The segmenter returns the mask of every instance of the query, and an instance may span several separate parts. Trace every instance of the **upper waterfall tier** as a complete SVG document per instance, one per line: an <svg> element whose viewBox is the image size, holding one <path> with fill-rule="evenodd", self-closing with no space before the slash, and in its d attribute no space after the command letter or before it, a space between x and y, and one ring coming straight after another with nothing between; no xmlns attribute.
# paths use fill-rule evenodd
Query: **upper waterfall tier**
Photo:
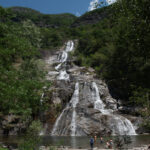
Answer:
<svg viewBox="0 0 150 150"><path fill-rule="evenodd" d="M63 68L62 69L62 65L65 63L67 63L68 55L68 53L72 51L74 48L74 42L72 41L68 41L66 44L66 45L65 49L61 52L59 53L58 58L59 63L55 68L55 70L59 71L59 77L58 75L57 80L70 80L70 77L68 73L67 75L66 68L67 67Z"/></svg>

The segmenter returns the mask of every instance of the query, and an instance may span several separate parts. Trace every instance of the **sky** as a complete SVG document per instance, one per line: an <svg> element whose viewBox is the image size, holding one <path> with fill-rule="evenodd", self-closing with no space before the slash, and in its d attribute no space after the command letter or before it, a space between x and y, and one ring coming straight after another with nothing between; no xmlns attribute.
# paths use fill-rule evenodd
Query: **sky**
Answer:
<svg viewBox="0 0 150 150"><path fill-rule="evenodd" d="M40 11L41 13L50 14L68 13L76 14L74 15L79 16L88 11L94 10L95 8L95 2L98 2L103 1L101 0L0 0L0 6L6 7L19 6L31 8ZM110 4L116 0L103 0L107 2L107 4Z"/></svg>

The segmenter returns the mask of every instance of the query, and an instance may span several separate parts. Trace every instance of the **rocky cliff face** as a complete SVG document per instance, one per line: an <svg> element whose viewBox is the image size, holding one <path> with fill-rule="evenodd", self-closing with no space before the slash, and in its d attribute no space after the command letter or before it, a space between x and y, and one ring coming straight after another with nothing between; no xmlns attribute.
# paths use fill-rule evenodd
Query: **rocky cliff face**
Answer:
<svg viewBox="0 0 150 150"><path fill-rule="evenodd" d="M51 93L51 100L54 106L59 104L62 106L61 109L62 111L58 114L53 116L53 120L54 121L50 120L52 114L48 115L46 120L45 118L45 134L58 135L67 135L76 136L96 134L99 135L125 135L123 134L131 135L135 135L135 128L137 131L139 124L136 120L138 118L130 116L125 116L119 113L119 104L116 100L112 98L110 94L107 86L105 82L97 78L95 73L92 68L79 67L74 64L69 57L69 52L74 50L74 41L68 41L63 49L50 56L46 60L47 68L49 71L47 75L47 80L53 81L53 86L49 90ZM133 125L131 121L134 123Z"/></svg>

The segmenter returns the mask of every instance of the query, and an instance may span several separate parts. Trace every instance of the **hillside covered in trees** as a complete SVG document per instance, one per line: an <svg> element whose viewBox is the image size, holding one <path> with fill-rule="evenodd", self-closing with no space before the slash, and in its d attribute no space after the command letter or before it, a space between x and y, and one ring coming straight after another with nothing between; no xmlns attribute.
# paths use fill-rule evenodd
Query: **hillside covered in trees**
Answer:
<svg viewBox="0 0 150 150"><path fill-rule="evenodd" d="M40 46L41 36L38 28L30 21L25 21L19 24L11 21L11 18L14 17L11 11L5 9L1 7L0 8L0 64L0 101L1 105L0 106L0 112L1 120L4 115L15 114L23 117L25 120L37 114L39 110L40 100L40 91L43 85L43 77L42 68L39 68L37 61L37 59L39 56L39 52L38 50Z"/></svg>
<svg viewBox="0 0 150 150"><path fill-rule="evenodd" d="M72 24L76 18L77 17L73 15L68 13L62 14L55 14L57 15L53 14L52 15L48 14L43 14L30 8L18 7L10 7L12 8L8 8L13 12L14 16L12 19L12 21L19 22L29 19L29 20L33 20L31 21L36 25L40 27L51 27L55 28L62 27L70 26L70 24Z"/></svg>
<svg viewBox="0 0 150 150"><path fill-rule="evenodd" d="M9 115L13 115L12 119L14 119L16 123L10 125L9 123L5 125L3 134L7 134L17 123L21 123L20 132L26 128L32 121L39 116L39 112L43 109L40 101L44 86L49 87L51 83L45 83L44 78L46 72L43 69L44 64L41 60L41 49L53 49L63 45L69 34L67 30L68 27L76 17L72 15L67 14L57 15L43 15L33 10L25 8L8 8L8 9L0 7L0 92L0 118L1 124ZM43 25L40 24L42 21Z"/></svg>
<svg viewBox="0 0 150 150"><path fill-rule="evenodd" d="M122 0L117 2L110 6L90 12L78 19L84 22L87 18L91 18L94 13L99 13L101 15L103 11L99 10L106 10L106 12L112 12L111 14L107 14L105 18L99 21L98 23L89 25L83 25L76 28L76 33L79 38L79 42L76 54L78 57L77 63L81 65L90 66L96 69L98 75L102 78L107 81L113 96L118 99L124 99L125 105L134 106L141 106L147 110L145 113L150 110L149 106L150 100L149 101L150 87L150 81L149 83L150 75L150 49L149 51L150 43L150 10L150 3L148 0L142 1L137 0L131 1ZM78 20L75 21L78 22Z"/></svg>
<svg viewBox="0 0 150 150"><path fill-rule="evenodd" d="M9 8L4 8L0 7L0 92L0 119L2 119L4 115L14 114L22 118L27 124L36 117L41 109L40 102L42 91L42 87L45 86L43 70L39 58L41 58L40 52L45 49L48 50L56 49L64 44L64 42L69 39L78 39L78 45L74 54L73 54L76 58L76 64L82 66L91 67L96 70L98 78L105 80L109 87L111 93L114 98L123 100L125 106L128 106L134 108L139 108L138 116L142 116L146 119L143 125L150 132L150 80L150 9L150 0L121 0L107 7L97 9L91 12L89 12L78 18L71 14L49 15L45 15L31 9L19 7ZM32 118L31 120L27 119Z"/></svg>
<svg viewBox="0 0 150 150"><path fill-rule="evenodd" d="M96 70L99 77L105 79L109 87L111 93L114 98L123 100L125 106L132 107L137 107L141 108L138 114L147 118L146 125L149 129L150 100L150 39L150 2L147 0L143 1L137 0L126 1L128 0L122 0L117 2L110 6L99 9L87 13L75 21L76 31L76 35L79 40L78 47L75 54L78 56L77 64L85 66L91 66ZM98 22L94 24L93 22Z"/></svg>

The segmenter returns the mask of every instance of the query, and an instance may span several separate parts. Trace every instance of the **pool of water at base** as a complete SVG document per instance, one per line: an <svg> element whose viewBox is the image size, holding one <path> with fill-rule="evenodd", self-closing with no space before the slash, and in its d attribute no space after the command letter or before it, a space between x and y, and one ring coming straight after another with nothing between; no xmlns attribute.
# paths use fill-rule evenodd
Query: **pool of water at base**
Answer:
<svg viewBox="0 0 150 150"><path fill-rule="evenodd" d="M90 146L90 137L81 137L83 136L78 137L62 136L41 136L41 144L39 145L48 146L66 146L72 148L89 148ZM129 145L128 143L128 148L137 147L150 144L150 135L139 135L135 136L130 136L130 140L132 141ZM7 145L11 145L16 147L23 137L21 136L11 136L7 137L1 136L0 138L0 142L5 144ZM97 137L95 144L94 142L94 147L105 148L106 144L106 141L112 139L114 141L116 138L116 136L111 136L113 137L103 137L104 141L102 145L100 142L100 137ZM120 138L122 138L121 135Z"/></svg>

